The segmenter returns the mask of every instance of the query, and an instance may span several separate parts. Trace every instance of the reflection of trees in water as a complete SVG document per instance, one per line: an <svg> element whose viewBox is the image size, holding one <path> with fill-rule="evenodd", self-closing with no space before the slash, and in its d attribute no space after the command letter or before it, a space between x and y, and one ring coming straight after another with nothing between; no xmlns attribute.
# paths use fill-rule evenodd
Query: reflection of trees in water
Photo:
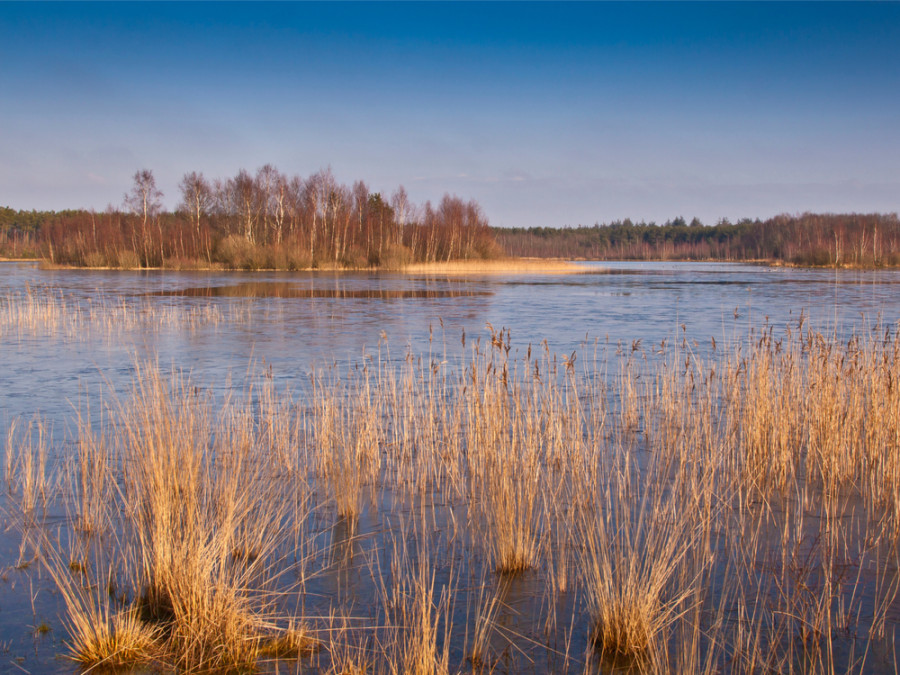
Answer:
<svg viewBox="0 0 900 675"><path fill-rule="evenodd" d="M428 299L481 296L492 295L491 291L470 289L465 287L451 288L416 288L394 289L370 288L304 288L290 282L247 282L238 284L210 287L187 288L170 291L162 291L155 294L162 296L195 297L237 297L260 298L305 298L370 299L412 299L423 298Z"/></svg>

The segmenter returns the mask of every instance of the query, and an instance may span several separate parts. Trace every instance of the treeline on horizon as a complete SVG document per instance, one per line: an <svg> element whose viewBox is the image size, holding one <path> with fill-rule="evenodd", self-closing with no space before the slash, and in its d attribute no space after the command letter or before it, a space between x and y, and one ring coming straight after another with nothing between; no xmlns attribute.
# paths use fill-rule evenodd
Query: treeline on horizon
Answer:
<svg viewBox="0 0 900 675"><path fill-rule="evenodd" d="M305 178L283 174L269 164L252 174L242 169L235 177L210 181L196 171L185 174L179 186L181 200L176 211L164 211L152 171L136 171L133 186L121 205L101 212L75 209L58 211L22 211L0 206L0 257L42 258L56 264L96 267L160 267L183 268L217 266L232 269L304 269L322 267L399 267L407 263L510 256L602 260L676 260L767 261L812 266L900 267L900 221L897 214L783 214L764 220L721 221L708 227L695 218L689 224L682 216L661 224L625 220L580 227L491 228L478 203L446 194L436 207L427 201L422 207L411 203L402 185L387 198L358 181L351 186L339 184L328 168Z"/></svg>
<svg viewBox="0 0 900 675"><path fill-rule="evenodd" d="M764 220L745 219L733 224L726 219L712 226L704 226L696 217L689 223L680 217L660 225L653 223L634 223L627 219L602 225L556 228L494 228L495 237L506 254L521 257L551 257L594 260L668 260L775 261L808 266L858 266L863 267L900 266L900 221L897 214L821 214L806 213L799 215L780 215Z"/></svg>
<svg viewBox="0 0 900 675"><path fill-rule="evenodd" d="M85 210L27 211L0 208L0 256L20 258L42 258L54 264L93 267L149 268L153 267L186 268L218 265L230 269L304 269L322 267L398 267L406 263L496 257L502 254L478 203L447 194L436 206L427 201L422 207L411 203L402 185L389 197L370 191L362 180L348 186L337 182L329 168L305 177L285 175L270 164L252 174L242 169L235 177L210 180L198 172L185 173L179 185L180 203L175 212L162 210L162 195L150 170L138 170L120 208L112 207L103 212Z"/></svg>

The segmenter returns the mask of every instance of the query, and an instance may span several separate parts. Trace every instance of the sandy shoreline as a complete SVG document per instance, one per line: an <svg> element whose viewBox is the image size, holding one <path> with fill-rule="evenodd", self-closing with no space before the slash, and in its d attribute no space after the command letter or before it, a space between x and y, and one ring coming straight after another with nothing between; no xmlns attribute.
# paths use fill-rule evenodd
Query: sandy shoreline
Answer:
<svg viewBox="0 0 900 675"><path fill-rule="evenodd" d="M324 272L341 273L378 272L412 274L517 274L559 274L586 273L594 271L574 262L562 259L521 258L521 259L476 260L463 260L408 264L398 268L376 267L350 268L332 265L324 265L314 268L305 268L292 270L265 268L250 270L227 268L218 266L121 268L115 267L85 267L55 264L47 261L30 259L22 260L0 259L0 262L35 262L48 269L135 271L184 271L207 272Z"/></svg>

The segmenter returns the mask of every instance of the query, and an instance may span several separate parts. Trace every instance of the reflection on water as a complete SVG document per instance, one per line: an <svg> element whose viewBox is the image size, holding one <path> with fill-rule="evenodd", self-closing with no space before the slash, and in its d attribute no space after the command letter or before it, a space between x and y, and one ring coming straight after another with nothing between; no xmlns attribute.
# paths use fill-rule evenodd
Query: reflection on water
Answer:
<svg viewBox="0 0 900 675"><path fill-rule="evenodd" d="M248 363L263 364L267 375L282 390L301 390L312 372L338 362L334 372L374 360L403 363L409 353L435 365L464 358L462 335L491 344L486 324L509 329L515 355L545 340L550 353L580 353L578 366L592 358L591 348L614 365L617 352L640 363L659 363L677 347L697 358L742 341L767 321L776 332L795 328L803 321L822 330L845 334L892 329L900 317L900 273L777 269L744 265L604 263L596 275L474 276L463 278L420 278L389 273L299 274L269 273L252 274L65 271L45 271L31 265L0 265L0 295L19 293L28 287L52 287L72 306L82 306L121 322L108 308L136 302L147 303L138 329L109 338L85 332L34 333L22 338L0 337L0 432L5 438L11 419L41 414L56 431L57 446L69 441L76 403L110 385L120 393L129 392L136 358L157 360L161 367L189 369L196 380L228 393L247 384ZM0 580L0 662L7 643L14 657L27 653L27 668L32 673L75 672L54 659L63 636L51 583L34 575L35 592L27 569L10 571L21 559L17 533L0 534L0 579L7 570L12 581ZM329 611L328 598L368 588L369 573L394 553L379 543L387 525L382 514L398 506L385 495L379 507L366 508L356 530L341 520L324 520L315 531L330 569L307 584L323 615ZM510 661L495 663L497 672L515 672L538 646L515 647L556 602L562 626L573 613L577 594L568 591L550 599L544 592L545 579L537 571L523 573L498 589L493 632L485 639ZM430 532L458 532L464 540L470 517L463 504L450 502L429 514ZM453 550L437 559L461 558L459 588L495 583L495 577L480 573L484 562ZM173 308L185 313L208 309L224 319L192 327L160 321ZM580 642L553 645L542 658L582 650L588 626L572 626ZM59 635L37 641L26 627L50 620ZM480 609L461 605L454 609L456 626L465 626ZM450 581L450 569L436 568L438 585ZM779 532L775 526L759 535L762 540L778 540ZM730 579L712 574L711 583L724 587ZM462 646L454 645L454 660L463 661ZM62 512L49 515L53 523L66 522ZM416 428L409 433L427 435L435 429ZM568 668L554 664L547 672L563 672ZM455 428L456 418L441 421L449 429ZM143 330L148 320L158 323L154 330ZM766 506L778 518L778 503ZM791 514L803 506L790 502ZM434 546L464 546L456 541ZM803 549L796 556L816 557ZM575 569L568 584L576 586ZM386 437L386 446L400 441ZM894 664L892 653L883 662Z"/></svg>
<svg viewBox="0 0 900 675"><path fill-rule="evenodd" d="M190 287L173 290L154 291L149 296L190 297L286 298L378 299L384 300L397 299L430 299L468 297L490 295L493 291L480 289L453 288L305 288L288 282L248 282L229 285L202 287Z"/></svg>
<svg viewBox="0 0 900 675"><path fill-rule="evenodd" d="M136 356L151 356L168 365L189 367L196 376L211 383L240 377L251 359L272 366L273 376L287 386L304 382L314 368L335 362L350 364L378 350L383 358L402 360L408 351L457 357L464 351L460 338L464 332L471 340L487 336L486 324L510 330L514 351L545 343L552 352L568 354L577 349L628 346L641 339L647 359L656 358L652 345L697 340L699 352L745 340L751 329L767 321L779 331L803 321L820 330L845 334L892 326L900 317L899 271L812 270L776 268L737 264L607 263L584 265L605 273L576 275L475 275L447 278L386 273L248 273L64 270L41 270L34 264L0 264L0 297L24 297L24 289L48 288L69 307L81 307L83 315L118 324L122 321L107 308L140 309L131 330L14 331L0 329L4 366L0 373L0 419L39 412L62 424L83 391L109 379L117 388L127 389ZM161 321L166 316L222 317L214 322Z"/></svg>

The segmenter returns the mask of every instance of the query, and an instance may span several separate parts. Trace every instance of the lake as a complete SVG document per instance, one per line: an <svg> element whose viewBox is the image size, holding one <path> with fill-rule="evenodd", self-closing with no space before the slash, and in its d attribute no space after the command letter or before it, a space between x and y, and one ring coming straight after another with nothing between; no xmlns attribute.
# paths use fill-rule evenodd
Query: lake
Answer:
<svg viewBox="0 0 900 675"><path fill-rule="evenodd" d="M0 430L22 429L38 415L52 435L48 461L63 477L78 441L78 413L99 434L112 413L103 406L131 393L137 365L153 362L163 375L177 369L219 403L266 384L274 392L292 392L292 405L303 410L315 374L352 381L346 374L365 367L398 372L415 360L426 364L417 374L474 362L469 350L480 340L486 354L502 329L511 364L530 358L531 349L561 363L573 353L608 365L587 374L616 380L622 359L632 359L639 374L673 361L672 352L703 362L752 346L767 332L774 340L812 328L840 344L855 336L878 340L894 333L900 320L900 271L797 270L734 263L582 263L584 274L431 276L394 273L237 273L46 270L29 263L0 263ZM456 588L460 601L448 609L433 600L455 628L448 640L449 672L480 667L467 653L475 627L483 624L483 587L503 594L488 643L494 672L583 672L591 629L581 618L591 602L572 590L548 596L547 578L535 571L506 580L490 571L494 553L478 548L471 502L455 493L457 483L471 490L479 478L458 479L440 473L428 512L434 539L429 555L456 563L435 564L436 584ZM403 474L387 458L373 476L374 488L349 532L310 468L311 517L305 524L315 545L309 565L318 571L303 588L305 612L321 631L334 607L349 608L341 628L348 636L365 633L356 623L387 622L373 568L384 574L398 527L411 527L410 541L426 538L409 520L418 509L386 475ZM58 656L66 651L65 607L52 577L23 543L22 523L8 489L0 499L4 528L0 536L0 664L2 672L73 673L80 669ZM828 643L837 664L871 672L896 664L889 638L865 641L873 622L860 619ZM860 571L867 525L857 524L867 507L853 495L846 517L861 528L852 538L859 581L849 609L836 592L833 612L871 613L897 575L865 576ZM72 505L52 495L35 529L71 540ZM704 568L706 585L724 587L734 569L725 563ZM784 661L801 670L822 662L786 646ZM898 618L892 595L884 612L890 636ZM720 660L739 671L738 647L731 646ZM793 641L793 626L767 638L780 645ZM550 499L542 496L544 528L551 533ZM789 507L773 507L773 523L787 522ZM819 533L824 512L812 509L807 519ZM636 662L600 661L602 667L633 669ZM755 531L761 537L780 537L771 522ZM764 573L762 563L739 570L742 578ZM725 623L741 621L736 608L722 609ZM610 410L624 404L619 390L610 394ZM801 550L811 560L822 554L816 546ZM785 588L766 587L765 597L776 598ZM795 483L818 494L807 477ZM272 660L264 669L293 669ZM704 611L715 614L717 605L707 598ZM419 558L393 556L414 567ZM541 552L536 571L550 565ZM57 477L54 495L63 493L62 479ZM460 540L445 534L461 526ZM558 550L578 548L573 540ZM389 424L380 434L396 433Z"/></svg>
<svg viewBox="0 0 900 675"><path fill-rule="evenodd" d="M211 384L227 374L240 375L251 362L270 365L276 378L289 382L303 379L315 368L333 362L353 362L386 340L394 359L403 358L405 351L456 351L463 331L472 338L486 335L486 324L509 329L516 349L547 340L551 350L564 355L586 343L642 340L647 347L684 334L706 347L711 337L722 343L746 338L749 328L765 321L778 328L798 322L801 312L817 329L847 333L880 324L893 325L900 317L900 271L835 271L774 268L736 264L622 263L584 264L597 274L546 276L497 275L441 278L384 273L339 274L124 272L117 271L41 270L35 265L11 263L0 266L0 295L49 288L81 307L112 305L169 312L171 326L135 321L133 330L86 325L76 336L49 335L42 330L16 332L14 328L2 327L4 359L0 405L7 417L39 413L63 420L82 389L109 379L114 385L128 384L134 359L152 354L163 365L187 368L201 381ZM203 322L189 328L174 315L213 306L225 320Z"/></svg>

